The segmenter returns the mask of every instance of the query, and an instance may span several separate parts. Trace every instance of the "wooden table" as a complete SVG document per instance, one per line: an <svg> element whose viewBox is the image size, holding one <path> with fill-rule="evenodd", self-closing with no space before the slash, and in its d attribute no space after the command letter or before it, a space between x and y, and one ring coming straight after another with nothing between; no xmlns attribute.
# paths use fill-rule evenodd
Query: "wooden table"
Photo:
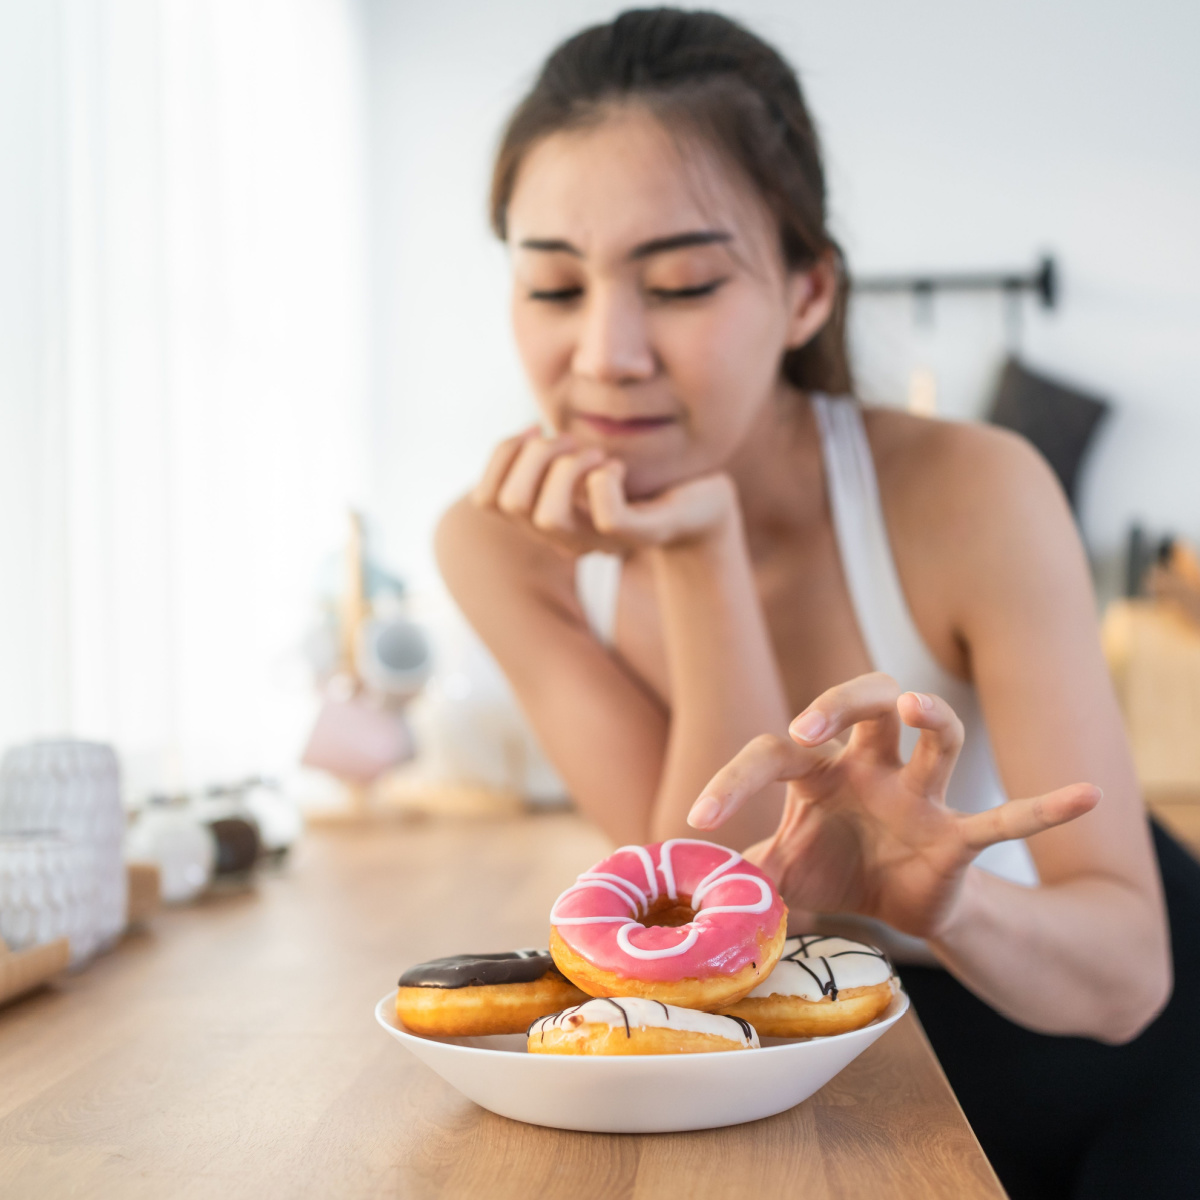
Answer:
<svg viewBox="0 0 1200 1200"><path fill-rule="evenodd" d="M816 1096L784 1115L724 1130L647 1136L581 1134L522 1125L479 1110L377 1029L371 1009L406 964L447 953L546 943L545 915L556 892L606 851L599 836L568 814L465 823L385 824L312 830L287 868L246 891L157 916L151 932L133 937L84 972L0 1011L0 1195L7 1197L165 1198L400 1197L624 1198L837 1197L1003 1197L1002 1192L915 1021L908 1016Z"/></svg>

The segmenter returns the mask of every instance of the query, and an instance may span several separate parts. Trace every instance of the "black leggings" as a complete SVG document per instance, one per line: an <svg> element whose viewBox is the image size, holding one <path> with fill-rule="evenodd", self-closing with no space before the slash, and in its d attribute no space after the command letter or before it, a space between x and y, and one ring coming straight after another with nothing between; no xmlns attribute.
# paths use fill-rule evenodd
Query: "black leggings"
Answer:
<svg viewBox="0 0 1200 1200"><path fill-rule="evenodd" d="M1002 1017L939 968L906 967L899 973L972 1127L1013 1200L1060 1198L1083 1200L1152 1196L1157 1200L1200 1196L1200 864L1156 825L1153 830L1170 919L1175 978L1173 996L1161 1015L1133 1043L1109 1046L1084 1038L1048 1036L1028 1031Z"/></svg>

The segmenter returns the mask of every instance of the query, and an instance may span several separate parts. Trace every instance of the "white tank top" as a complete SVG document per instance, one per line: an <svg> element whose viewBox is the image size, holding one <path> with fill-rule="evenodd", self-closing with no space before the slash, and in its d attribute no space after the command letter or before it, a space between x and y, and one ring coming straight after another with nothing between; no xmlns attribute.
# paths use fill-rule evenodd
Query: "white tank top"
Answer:
<svg viewBox="0 0 1200 1200"><path fill-rule="evenodd" d="M964 744L947 792L947 805L964 813L982 812L1008 800L999 777L975 688L944 670L924 643L913 620L897 572L883 515L874 465L859 406L852 398L812 395L812 404L821 440L827 490L837 545L858 625L874 669L893 675L903 689L938 694L952 706L964 725ZM606 646L613 643L622 561L617 555L588 554L576 561L576 586L579 599L593 634ZM987 848L975 860L978 867L1018 884L1035 887L1040 880L1025 842L1010 841ZM930 953L920 941L878 926L875 935L899 959L927 961ZM903 729L902 754L907 759L919 735L917 730Z"/></svg>

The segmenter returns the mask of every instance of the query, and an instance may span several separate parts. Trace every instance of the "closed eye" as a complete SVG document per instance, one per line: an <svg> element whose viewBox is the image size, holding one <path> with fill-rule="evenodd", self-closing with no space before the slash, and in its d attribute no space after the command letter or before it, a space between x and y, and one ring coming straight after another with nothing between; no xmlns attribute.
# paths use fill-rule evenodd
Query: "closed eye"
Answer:
<svg viewBox="0 0 1200 1200"><path fill-rule="evenodd" d="M689 287L672 289L662 288L648 288L648 293L655 298L661 300L685 300L699 298L712 294L727 282L727 278L723 277L702 284Z"/></svg>
<svg viewBox="0 0 1200 1200"><path fill-rule="evenodd" d="M530 300L554 303L564 303L576 299L582 295L582 288L577 286L558 289L531 290L528 294Z"/></svg>

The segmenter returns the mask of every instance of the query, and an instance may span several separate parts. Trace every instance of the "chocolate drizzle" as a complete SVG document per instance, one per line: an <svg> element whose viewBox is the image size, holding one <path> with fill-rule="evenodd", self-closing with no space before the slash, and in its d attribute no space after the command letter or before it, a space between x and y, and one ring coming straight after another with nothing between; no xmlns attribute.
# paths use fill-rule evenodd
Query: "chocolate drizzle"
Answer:
<svg viewBox="0 0 1200 1200"><path fill-rule="evenodd" d="M547 1022L553 1022L565 1017L581 1009L585 1005L579 1004L534 1020L527 1030L527 1036L532 1036L536 1026L540 1035L540 1040L543 1044ZM627 1029L628 1024L626 1019Z"/></svg>
<svg viewBox="0 0 1200 1200"><path fill-rule="evenodd" d="M527 1037L539 1036L539 1040L544 1044L546 1028L562 1024L565 1019L580 1011L587 1004L600 1002L612 1005L621 1015L627 1039L632 1037L629 1015L627 1009L615 999L608 997L596 997L589 1001L534 1020L527 1029ZM709 1014L731 1020L739 1026L746 1041L753 1042L756 1035L752 1025L743 1018L728 1014ZM671 1019L671 1008L666 1004L657 1000L652 1000L663 1009L666 1027L670 1027Z"/></svg>
<svg viewBox="0 0 1200 1200"><path fill-rule="evenodd" d="M780 960L791 962L805 970L817 984L823 996L829 996L832 1001L838 1000L838 986L830 959L854 956L874 957L888 964L890 970L891 964L883 952L866 944L854 943L861 948L839 950L829 955L809 956L808 949L812 946L831 939L826 935L801 935L786 940L798 942L796 948L782 956ZM828 978L823 980L810 964L817 962L822 963Z"/></svg>
<svg viewBox="0 0 1200 1200"><path fill-rule="evenodd" d="M627 1039L631 1038L631 1033L628 1015L627 1011L615 1000L611 998L603 998L609 1003L616 1007L621 1014L624 1024Z"/></svg>
<svg viewBox="0 0 1200 1200"><path fill-rule="evenodd" d="M730 1019L736 1022L741 1028L746 1040L751 1040L755 1032L749 1022L742 1018L724 1013Z"/></svg>
<svg viewBox="0 0 1200 1200"><path fill-rule="evenodd" d="M471 986L484 986L537 981L550 972L558 974L548 950L521 949L502 953L452 956L415 965L404 972L399 979L399 987L421 987L453 989Z"/></svg>

